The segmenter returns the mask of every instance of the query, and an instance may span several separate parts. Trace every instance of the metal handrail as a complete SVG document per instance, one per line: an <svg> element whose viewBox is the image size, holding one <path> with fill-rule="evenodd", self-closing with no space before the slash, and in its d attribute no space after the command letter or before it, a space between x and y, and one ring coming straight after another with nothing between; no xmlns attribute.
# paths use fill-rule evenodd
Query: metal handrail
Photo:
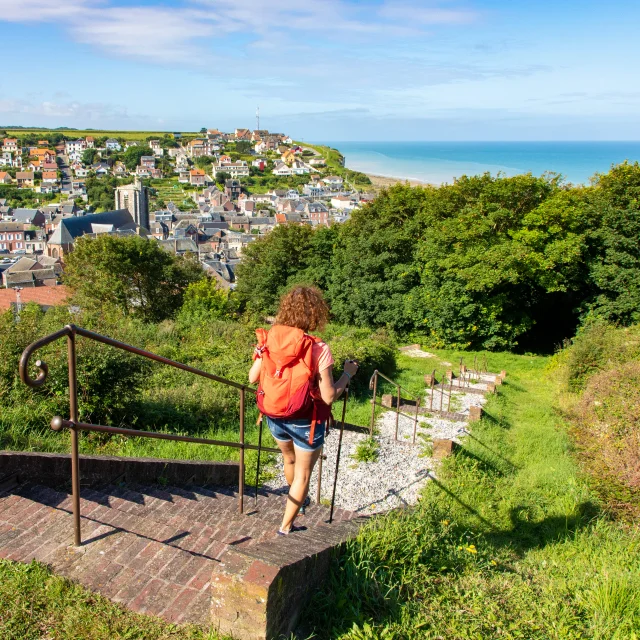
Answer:
<svg viewBox="0 0 640 640"><path fill-rule="evenodd" d="M415 445L417 431L418 417L420 402L420 397L410 392L394 381L385 375L381 373L376 369L372 375L370 380L369 387L373 392L372 405L372 412L370 428L370 437L373 437L373 432L375 420L375 415L378 377L381 377L396 387L397 393L397 409L392 406L386 407L396 412L395 436L395 440L398 441L399 419L400 413L401 391L415 399L416 410L414 418L413 441Z"/></svg>
<svg viewBox="0 0 640 640"><path fill-rule="evenodd" d="M22 354L19 365L19 372L22 382L33 388L41 387L46 381L49 372L47 364L39 359L35 363L40 372L35 379L29 375L29 361L35 351L61 338L67 337L70 415L69 421L56 416L52 421L51 428L57 431L65 427L71 430L72 493L74 524L74 544L78 547L81 543L80 508L80 485L78 432L82 430L115 433L130 436L155 438L238 448L240 452L239 469L239 511L243 514L244 502L245 470L244 450L249 449L258 450L258 462L262 450L279 453L278 449L262 447L261 440L257 446L245 442L245 402L247 390L254 392L253 388L169 359L85 329L69 324L62 329L38 340L29 345ZM239 442L230 442L153 432L148 432L79 422L76 359L76 337L79 335L114 347L238 389L240 394L239 413ZM258 480L256 478L256 501Z"/></svg>

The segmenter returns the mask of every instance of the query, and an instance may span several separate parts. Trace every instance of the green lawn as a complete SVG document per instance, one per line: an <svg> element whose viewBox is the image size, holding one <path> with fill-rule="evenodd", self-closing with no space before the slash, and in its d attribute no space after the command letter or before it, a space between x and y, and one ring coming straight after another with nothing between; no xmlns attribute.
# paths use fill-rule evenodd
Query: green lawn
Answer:
<svg viewBox="0 0 640 640"><path fill-rule="evenodd" d="M128 140L143 140L154 135L160 138L169 133L174 132L160 131L133 131L111 130L87 130L65 129L56 130L38 129L6 129L7 136L17 137L29 134L43 135L59 133L67 137L73 137L82 138L87 136L100 137L106 136L116 138L124 138ZM198 135L196 132L179 132L183 135L188 136Z"/></svg>
<svg viewBox="0 0 640 640"><path fill-rule="evenodd" d="M490 371L507 370L507 378L499 393L489 399L482 422L475 424L463 447L438 470L437 479L429 483L418 506L414 510L389 514L372 522L349 546L303 617L310 631L323 638L487 639L491 638L562 639L631 639L640 637L640 533L636 525L610 519L602 508L576 464L564 422L555 405L562 386L548 357L487 354ZM49 574L44 568L1 562L0 567L0 629L2 638L109 638L207 638L200 630L175 627L121 611L119 607ZM395 379L412 391L421 392L424 374L459 361L459 352L438 350L436 359L416 359L400 356ZM367 425L371 410L366 397L350 399L347 420ZM144 451L146 444L130 441L128 455L159 455L161 450ZM178 452L171 443L170 457L191 457L199 447ZM472 363L474 354L466 353L465 360Z"/></svg>
<svg viewBox="0 0 640 640"><path fill-rule="evenodd" d="M213 632L193 626L180 626L166 624L158 619L130 612L102 597L51 573L47 568L36 563L25 565L0 559L0 637L4 640L77 640L81 639L102 640L126 639L131 640L213 640L220 637Z"/></svg>
<svg viewBox="0 0 640 640"><path fill-rule="evenodd" d="M640 534L637 527L608 519L576 467L565 426L554 407L560 387L546 358L500 354L488 354L490 371L508 370L507 382L486 406L486 416L473 429L463 448L438 471L438 480L429 483L419 506L412 512L391 514L372 523L348 548L322 592L315 599L306 615L320 638L525 638L529 639L574 638L628 639L640 637ZM428 371L430 360L417 361L398 373L400 379ZM439 352L439 357L456 363L457 352Z"/></svg>

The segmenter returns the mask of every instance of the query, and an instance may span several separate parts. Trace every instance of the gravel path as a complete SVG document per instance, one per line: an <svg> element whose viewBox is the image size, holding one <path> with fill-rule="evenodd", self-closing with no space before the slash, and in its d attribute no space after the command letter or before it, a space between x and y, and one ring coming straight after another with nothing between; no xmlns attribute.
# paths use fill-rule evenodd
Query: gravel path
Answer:
<svg viewBox="0 0 640 640"><path fill-rule="evenodd" d="M394 440L396 420L396 412L386 411L377 418L375 440L378 447L378 459L370 462L358 462L353 457L360 442L368 439L368 434L344 431L336 495L336 505L362 514L380 513L393 508L416 504L430 472L437 468L437 461L425 454L425 444L436 438L459 440L464 433L467 423L463 421L456 422L439 417L419 416L416 444L412 444L414 425L414 420L401 415L398 422L398 442ZM337 427L326 437L324 453L328 457L323 463L321 500L327 504L331 499L339 434ZM485 401L484 396L454 392L453 402L457 403L456 412L468 413L470 405L482 405ZM287 487L280 461L274 469L276 476L265 483L265 488L286 493ZM317 494L317 464L310 482L310 496L314 502ZM427 389L427 407L430 393ZM439 401L437 389L434 397Z"/></svg>

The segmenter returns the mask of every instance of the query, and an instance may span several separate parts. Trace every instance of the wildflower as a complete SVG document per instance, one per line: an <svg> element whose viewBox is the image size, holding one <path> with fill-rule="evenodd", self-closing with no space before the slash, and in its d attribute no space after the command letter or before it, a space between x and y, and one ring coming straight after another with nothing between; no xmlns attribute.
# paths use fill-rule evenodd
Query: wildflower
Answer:
<svg viewBox="0 0 640 640"><path fill-rule="evenodd" d="M442 520L441 523L444 526L448 526L449 524L449 520Z"/></svg>
<svg viewBox="0 0 640 640"><path fill-rule="evenodd" d="M478 552L473 544L466 547L466 551L467 551L472 554L476 554Z"/></svg>
<svg viewBox="0 0 640 640"><path fill-rule="evenodd" d="M462 546L458 546L457 549L458 550L462 550Z"/></svg>
<svg viewBox="0 0 640 640"><path fill-rule="evenodd" d="M497 562L495 560L491 560L490 563L493 566L497 566Z"/></svg>

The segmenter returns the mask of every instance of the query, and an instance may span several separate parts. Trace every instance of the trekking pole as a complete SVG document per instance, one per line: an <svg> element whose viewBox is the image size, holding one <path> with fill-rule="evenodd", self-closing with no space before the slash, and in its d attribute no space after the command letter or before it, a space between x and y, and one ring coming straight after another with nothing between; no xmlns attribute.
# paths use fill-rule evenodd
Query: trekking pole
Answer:
<svg viewBox="0 0 640 640"><path fill-rule="evenodd" d="M338 474L341 450L345 421L346 409L346 405L348 397L349 388L347 384L344 393L344 398L342 412L342 416L339 440L336 459L336 463L332 496L330 511L329 523L332 524L334 508Z"/></svg>
<svg viewBox="0 0 640 640"><path fill-rule="evenodd" d="M259 440L258 444L257 465L256 470L255 493L255 505L257 508L258 498L259 474L260 468L260 460L262 437L263 419L261 416L259 427Z"/></svg>

